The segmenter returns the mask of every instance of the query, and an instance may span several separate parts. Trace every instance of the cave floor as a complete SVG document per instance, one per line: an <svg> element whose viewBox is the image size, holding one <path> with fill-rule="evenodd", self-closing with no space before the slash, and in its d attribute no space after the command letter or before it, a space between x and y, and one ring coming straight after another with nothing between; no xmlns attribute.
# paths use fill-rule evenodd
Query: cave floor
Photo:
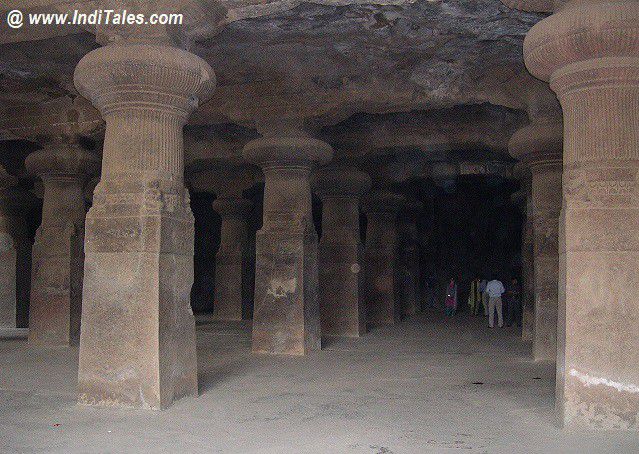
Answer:
<svg viewBox="0 0 639 454"><path fill-rule="evenodd" d="M459 316L447 321L439 313L425 312L396 326L375 329L361 339L326 339L323 351L299 358L257 356L250 353L250 326L246 323L230 324L210 323L198 324L199 398L184 398L163 412L84 407L76 405L74 391L77 369L77 349L37 349L28 347L25 340L0 340L0 452L222 452L245 453L421 453L425 452L540 453L639 452L639 439L635 433L564 433L553 424L554 366L531 362L528 357L529 346L520 341L514 328L488 330L482 317Z"/></svg>

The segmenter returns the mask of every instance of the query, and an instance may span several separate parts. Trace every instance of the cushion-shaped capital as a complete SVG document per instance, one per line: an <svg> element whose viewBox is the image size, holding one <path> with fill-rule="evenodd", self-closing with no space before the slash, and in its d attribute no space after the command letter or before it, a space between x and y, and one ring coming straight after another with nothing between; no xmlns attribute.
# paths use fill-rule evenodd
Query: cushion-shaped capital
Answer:
<svg viewBox="0 0 639 454"><path fill-rule="evenodd" d="M93 103L104 115L113 110L140 107L147 109L172 107L184 111L185 116L211 97L215 84L215 76L211 67L201 58L189 52L166 45L139 43L117 43L96 49L83 57L76 67L74 75L74 83L79 92Z"/></svg>
<svg viewBox="0 0 639 454"><path fill-rule="evenodd" d="M536 162L561 162L562 158L563 144L563 125L559 122L538 122L527 125L514 133L509 142L509 151L512 156L517 159L532 164Z"/></svg>
<svg viewBox="0 0 639 454"><path fill-rule="evenodd" d="M243 150L243 156L249 162L263 167L267 167L273 165L309 165L313 163L320 164L327 163L332 158L333 152L332 147L327 143L310 137L300 136L286 136L282 137L265 137L253 140L247 143Z"/></svg>
<svg viewBox="0 0 639 454"><path fill-rule="evenodd" d="M330 167L318 169L312 176L311 183L314 190L320 198L328 197L353 196L359 197L371 188L371 177L366 173L358 170L357 168L349 166L339 167Z"/></svg>
<svg viewBox="0 0 639 454"><path fill-rule="evenodd" d="M552 74L561 68L579 62L585 62L596 59L598 65L606 65L605 58L612 57L632 58L639 59L639 3L635 0L623 0L609 1L598 0L589 2L570 1L554 14L536 24L528 33L524 42L524 55L526 66L534 76L548 82Z"/></svg>
<svg viewBox="0 0 639 454"><path fill-rule="evenodd" d="M89 176L97 173L99 166L99 159L93 154L76 145L70 145L66 146L55 146L42 149L30 154L25 161L25 165L30 174L36 176L75 176L80 177Z"/></svg>

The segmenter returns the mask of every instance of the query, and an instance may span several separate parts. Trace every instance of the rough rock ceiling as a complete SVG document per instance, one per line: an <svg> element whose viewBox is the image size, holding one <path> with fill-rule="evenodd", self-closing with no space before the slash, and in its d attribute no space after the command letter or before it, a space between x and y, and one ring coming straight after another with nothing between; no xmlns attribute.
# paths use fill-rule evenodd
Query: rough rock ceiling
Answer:
<svg viewBox="0 0 639 454"><path fill-rule="evenodd" d="M329 0L305 3L297 1L258 2L238 0L222 3L225 16L217 22L214 14L193 28L191 50L210 62L218 76L218 88L213 99L198 110L191 119L194 131L207 125L236 124L250 131L262 111L295 111L319 128L335 143L343 143L356 138L371 147L358 147L363 154L376 149L405 149L407 145L396 140L411 131L410 137L422 137L409 144L412 150L439 144L450 150L478 147L501 153L512 131L525 122L526 91L533 82L523 66L521 48L525 33L544 16L507 9L499 0L439 0L368 2L357 0ZM62 96L76 96L72 81L73 69L82 56L97 46L94 35L86 31L70 30L67 35L0 45L0 117L10 117L17 104L33 105ZM480 129L472 115L486 114ZM210 0L200 0L198 5L210 5Z"/></svg>

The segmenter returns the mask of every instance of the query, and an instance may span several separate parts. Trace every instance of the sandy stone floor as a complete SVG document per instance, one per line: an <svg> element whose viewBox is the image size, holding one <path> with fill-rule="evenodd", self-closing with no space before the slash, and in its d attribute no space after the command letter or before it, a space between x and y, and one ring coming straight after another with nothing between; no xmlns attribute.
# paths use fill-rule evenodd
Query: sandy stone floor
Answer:
<svg viewBox="0 0 639 454"><path fill-rule="evenodd" d="M77 370L77 350L39 350L28 348L25 340L0 340L0 452L226 452L249 453L417 453L429 452L528 453L566 452L585 453L639 452L639 435L631 433L563 433L553 425L554 367L530 362L527 357L528 347L518 340L513 329L489 330L482 325L483 319L461 316L445 322L440 315L426 312L395 327L374 330L362 339L327 341L322 352L303 358L276 358L251 355L249 325L207 324L198 326L198 347L200 398L183 399L164 412L153 412L81 407L75 404L74 388Z"/></svg>

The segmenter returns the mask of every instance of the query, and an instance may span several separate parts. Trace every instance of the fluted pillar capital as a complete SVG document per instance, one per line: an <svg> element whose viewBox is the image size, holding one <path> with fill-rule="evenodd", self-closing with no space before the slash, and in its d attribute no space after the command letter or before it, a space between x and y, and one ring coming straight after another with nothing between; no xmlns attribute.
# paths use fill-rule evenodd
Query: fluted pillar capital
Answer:
<svg viewBox="0 0 639 454"><path fill-rule="evenodd" d="M524 59L529 70L535 77L550 82L552 88L560 98L565 94L583 89L631 82L635 86L639 85L639 4L634 0L595 0L586 2L578 0L570 0L552 15L536 24L528 33L524 42Z"/></svg>
<svg viewBox="0 0 639 454"><path fill-rule="evenodd" d="M360 171L356 168L351 166L333 166L318 169L313 175L311 179L311 185L318 196L322 199L334 197L359 197L371 188L371 178L367 173Z"/></svg>
<svg viewBox="0 0 639 454"><path fill-rule="evenodd" d="M44 148L30 154L25 161L25 166L30 174L44 179L51 178L73 178L81 180L89 176L96 174L99 168L99 159L92 153L85 150L77 144L66 144L57 142L48 145Z"/></svg>
<svg viewBox="0 0 639 454"><path fill-rule="evenodd" d="M284 166L296 166L309 167L314 164L325 164L332 158L333 152L332 147L327 143L309 136L300 131L296 133L289 131L283 136L266 136L251 141L246 144L243 151L243 155L246 160L265 169Z"/></svg>
<svg viewBox="0 0 639 454"><path fill-rule="evenodd" d="M118 42L94 50L88 54L78 63L74 75L74 83L79 92L93 103L105 118L117 111L134 109L162 111L178 115L185 123L188 115L202 103L209 99L215 86L215 75L211 67L199 57L191 53L169 45L144 42Z"/></svg>
<svg viewBox="0 0 639 454"><path fill-rule="evenodd" d="M508 146L510 154L522 163L517 167L516 172L520 174L524 171L523 167L533 170L537 168L552 166L561 169L562 161L563 139L563 126L560 120L555 121L541 122L532 123L516 131L511 138Z"/></svg>

